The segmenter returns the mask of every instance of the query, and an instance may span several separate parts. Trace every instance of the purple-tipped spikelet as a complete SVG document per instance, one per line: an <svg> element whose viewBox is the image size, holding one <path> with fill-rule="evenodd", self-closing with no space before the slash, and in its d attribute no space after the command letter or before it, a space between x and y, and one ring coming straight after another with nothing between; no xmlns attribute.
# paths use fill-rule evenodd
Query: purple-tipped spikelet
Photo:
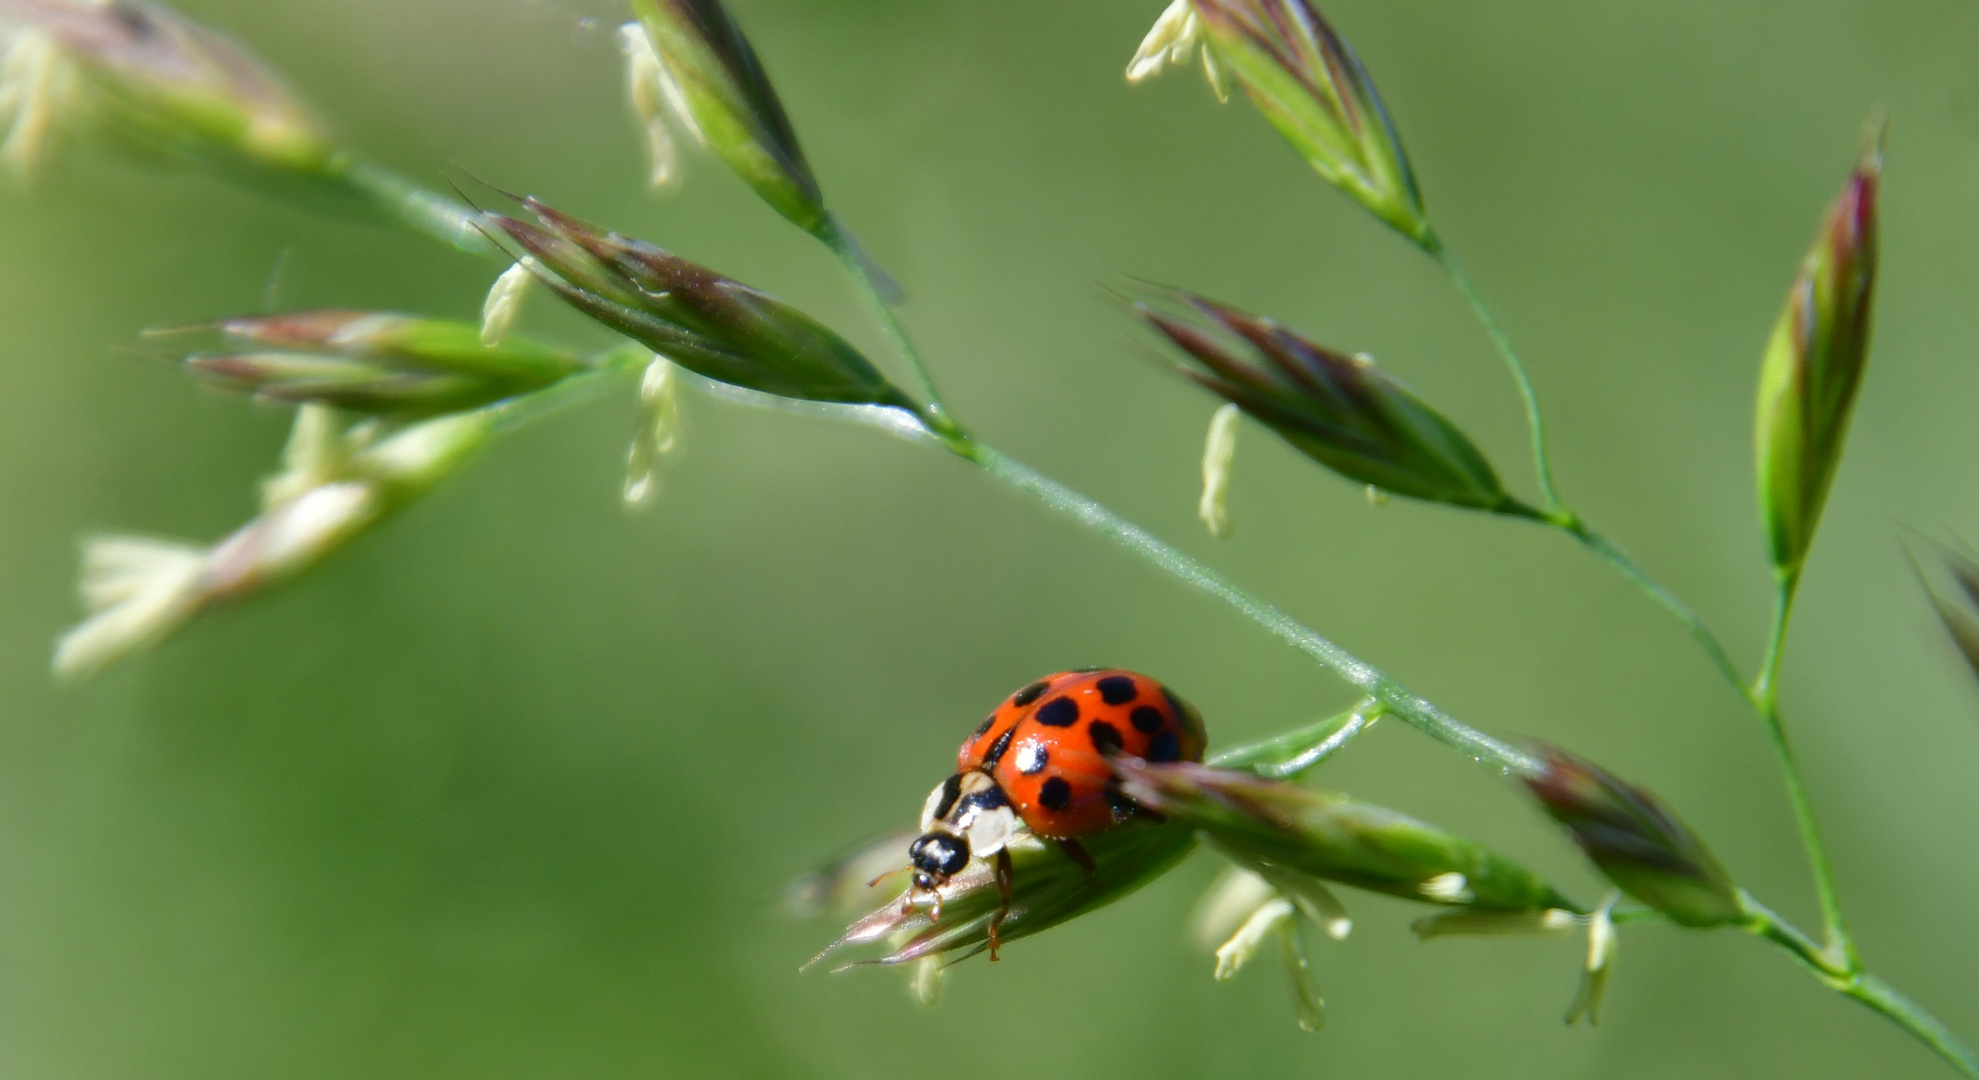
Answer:
<svg viewBox="0 0 1979 1080"><path fill-rule="evenodd" d="M1485 456L1465 434L1413 392L1364 357L1349 357L1318 344L1276 322L1183 291L1143 288L1156 302L1136 301L1134 312L1194 362L1175 361L1176 372L1242 408L1316 461L1350 479L1395 494L1483 510L1505 511L1515 507Z"/></svg>
<svg viewBox="0 0 1979 1080"><path fill-rule="evenodd" d="M229 38L148 0L0 0L0 34L8 43L4 71L12 125L3 154L24 176L39 164L58 128L84 128L120 139L149 154L191 160L219 168L317 178L333 177L349 164L323 124L278 74Z"/></svg>
<svg viewBox="0 0 1979 1080"><path fill-rule="evenodd" d="M1189 829L1137 821L1081 840L1094 866L1090 873L1056 846L1024 831L1008 847L1014 871L1009 913L1000 924L998 938L1004 946L1106 906L1166 872L1196 847L1196 837ZM911 904L906 901L904 876L899 882L901 891L853 925L811 962L816 963L843 949L878 943L885 945L886 953L866 964L899 965L934 956L949 964L988 950L990 924L1001 903L992 859L978 859L938 889L939 918L924 889ZM896 868L907 870L906 846L894 845Z"/></svg>
<svg viewBox="0 0 1979 1080"><path fill-rule="evenodd" d="M493 346L483 344L481 327L469 323L382 313L331 310L226 320L216 327L229 340L258 350L189 356L186 366L209 381L268 400L286 403L315 402L354 412L403 419L458 412L547 387L585 368L575 357L520 338L507 338Z"/></svg>
<svg viewBox="0 0 1979 1080"><path fill-rule="evenodd" d="M688 369L711 379L782 397L834 403L891 406L914 410L914 403L841 336L805 314L750 287L647 243L602 230L529 198L521 201L535 223L491 213L483 216L488 227L528 252L527 266L552 290L576 309Z"/></svg>
<svg viewBox="0 0 1979 1080"><path fill-rule="evenodd" d="M1810 547L1842 452L1867 359L1878 261L1878 199L1882 161L1882 125L1872 121L1862 155L1803 263L1767 349L1760 382L1755 430L1758 493L1776 572L1787 579L1797 575Z"/></svg>
<svg viewBox="0 0 1979 1080"><path fill-rule="evenodd" d="M1126 794L1140 805L1202 834L1216 848L1267 878L1287 872L1418 901L1477 911L1524 912L1578 908L1535 874L1480 845L1381 807L1236 770L1183 763L1158 765L1124 759L1116 764Z"/></svg>
<svg viewBox="0 0 1979 1080"><path fill-rule="evenodd" d="M720 0L632 0L632 7L652 47L662 96L673 105L692 136L717 154L772 207L802 229L820 237L828 236L831 227L822 194L783 106L745 34Z"/></svg>
<svg viewBox="0 0 1979 1080"><path fill-rule="evenodd" d="M1542 744L1534 748L1546 767L1542 774L1524 780L1548 814L1567 828L1576 843L1614 885L1683 926L1706 927L1736 922L1746 916L1734 881L1703 841L1653 794L1563 750Z"/></svg>
<svg viewBox="0 0 1979 1080"><path fill-rule="evenodd" d="M1128 71L1135 82L1159 70L1165 59L1186 60L1198 37L1205 39L1204 60L1212 85L1221 97L1224 83L1233 76L1259 110L1321 176L1381 220L1426 249L1436 244L1409 161L1369 74L1351 48L1308 0L1175 0L1142 45Z"/></svg>

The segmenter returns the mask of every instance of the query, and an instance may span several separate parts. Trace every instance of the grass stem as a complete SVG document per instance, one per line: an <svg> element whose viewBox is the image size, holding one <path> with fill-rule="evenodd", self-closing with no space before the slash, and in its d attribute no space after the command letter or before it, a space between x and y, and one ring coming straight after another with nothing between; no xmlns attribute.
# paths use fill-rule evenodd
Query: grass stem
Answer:
<svg viewBox="0 0 1979 1080"><path fill-rule="evenodd" d="M1547 433L1536 390L1525 365L1508 333L1455 253L1433 232L1422 246L1445 271L1472 309L1506 362L1522 400L1529 430L1536 477L1549 513L1572 515L1559 496L1552 468Z"/></svg>
<svg viewBox="0 0 1979 1080"><path fill-rule="evenodd" d="M1748 694L1762 720L1783 776L1822 909L1828 951L1850 972L1862 972L1863 963L1846 925L1832 864L1820 833L1813 805L1789 738L1779 704L1778 683L1799 577L1797 569L1781 571L1776 580L1774 615L1764 663Z"/></svg>
<svg viewBox="0 0 1979 1080"><path fill-rule="evenodd" d="M477 226L479 215L468 205L417 184L395 171L367 162L356 162L340 176L341 184L366 206L386 220L437 240L459 251L480 256L498 255L500 250Z"/></svg>
<svg viewBox="0 0 1979 1080"><path fill-rule="evenodd" d="M926 403L921 410L931 429L942 438L962 437L964 433L945 405L923 359L907 333L889 296L896 289L838 219L832 216L821 239L841 261L859 294L895 352L907 365Z"/></svg>

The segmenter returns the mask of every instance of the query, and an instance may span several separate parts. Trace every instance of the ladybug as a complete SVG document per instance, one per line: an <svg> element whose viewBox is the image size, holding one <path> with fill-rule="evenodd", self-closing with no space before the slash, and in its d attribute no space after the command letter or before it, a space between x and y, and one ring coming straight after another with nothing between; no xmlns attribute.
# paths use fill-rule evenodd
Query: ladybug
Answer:
<svg viewBox="0 0 1979 1080"><path fill-rule="evenodd" d="M935 918L939 917L939 889L976 858L996 857L997 880L1005 905L990 922L991 956L995 958L996 930L1008 908L1012 871L1007 845L1020 826L1055 842L1090 875L1095 864L1077 840L1112 828L1135 817L1154 817L1122 793L1108 759L1120 754L1158 763L1202 760L1207 736L1197 711L1153 678L1119 669L1085 669L1054 674L1018 690L989 715L960 746L956 772L930 794L921 817L922 834L908 847L914 875L904 902L911 904L918 893L933 894Z"/></svg>

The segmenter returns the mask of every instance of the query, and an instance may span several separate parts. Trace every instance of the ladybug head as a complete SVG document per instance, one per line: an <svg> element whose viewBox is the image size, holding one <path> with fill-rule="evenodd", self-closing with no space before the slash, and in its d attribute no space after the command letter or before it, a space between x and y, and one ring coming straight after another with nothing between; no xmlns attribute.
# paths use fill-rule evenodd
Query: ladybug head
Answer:
<svg viewBox="0 0 1979 1080"><path fill-rule="evenodd" d="M916 888L925 890L938 888L966 867L971 857L968 841L963 836L938 830L929 832L914 840L909 848L910 861L915 869L913 883Z"/></svg>

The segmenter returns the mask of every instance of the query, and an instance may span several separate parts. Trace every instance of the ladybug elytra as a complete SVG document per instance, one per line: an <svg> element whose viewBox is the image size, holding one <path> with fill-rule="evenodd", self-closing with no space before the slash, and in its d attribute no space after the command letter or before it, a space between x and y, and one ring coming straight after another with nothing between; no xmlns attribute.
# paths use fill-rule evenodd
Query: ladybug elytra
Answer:
<svg viewBox="0 0 1979 1080"><path fill-rule="evenodd" d="M908 848L914 872L907 903L918 893L934 893L938 918L940 888L974 858L997 857L997 880L1007 910L1011 887L1011 864L1006 845L1020 824L1036 835L1057 841L1066 854L1091 873L1095 867L1077 839L1110 829L1136 816L1151 816L1122 793L1108 759L1120 754L1158 763L1202 760L1206 738L1200 715L1165 686L1146 676L1118 669L1089 669L1053 674L1009 696L964 742L958 754L957 771L930 794L921 818L922 833ZM1003 911L990 926L992 960Z"/></svg>

